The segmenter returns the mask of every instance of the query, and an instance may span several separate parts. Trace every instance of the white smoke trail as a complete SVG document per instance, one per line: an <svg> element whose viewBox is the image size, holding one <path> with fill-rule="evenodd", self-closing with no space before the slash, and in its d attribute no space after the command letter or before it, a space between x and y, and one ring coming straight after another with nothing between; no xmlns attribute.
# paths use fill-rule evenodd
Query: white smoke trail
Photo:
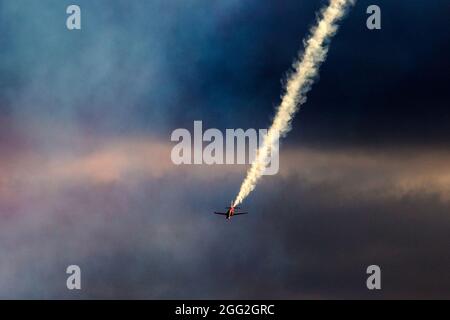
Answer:
<svg viewBox="0 0 450 320"><path fill-rule="evenodd" d="M285 92L279 105L273 122L262 145L258 150L254 161L251 166L236 198L234 202L234 206L239 204L252 192L263 173L266 167L267 159L271 153L272 147L279 137L284 136L290 129L290 124L296 112L299 108L306 100L306 94L310 89L318 72L319 67L326 57L328 49L328 43L330 39L337 31L337 23L344 14L348 6L356 0L330 0L329 5L321 10L317 23L310 32L310 37L304 43L305 47L305 51L293 65L294 71L288 78L285 87Z"/></svg>

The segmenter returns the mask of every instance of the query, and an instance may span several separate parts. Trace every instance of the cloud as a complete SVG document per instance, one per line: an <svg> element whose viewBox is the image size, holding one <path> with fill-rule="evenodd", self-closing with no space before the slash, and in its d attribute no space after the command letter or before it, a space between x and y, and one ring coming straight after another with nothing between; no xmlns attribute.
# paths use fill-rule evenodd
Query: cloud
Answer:
<svg viewBox="0 0 450 320"><path fill-rule="evenodd" d="M362 196L381 200L385 197L401 197L410 194L434 194L439 196L442 201L450 201L450 154L445 150L436 148L432 149L411 147L413 148L385 148L375 149L353 148L341 148L337 150L298 149L286 150L281 163L281 175L286 176L295 174L309 185L332 184L341 185L341 192L343 197L349 197Z"/></svg>
<svg viewBox="0 0 450 320"><path fill-rule="evenodd" d="M245 171L245 166L173 166L170 162L170 144L140 137L116 138L92 137L72 148L49 150L23 147L10 152L8 170L2 171L1 205L0 250L5 258L0 263L0 296L6 298L305 298L449 297L445 275L450 262L446 257L450 221L447 184L445 178L448 171L448 154L435 150L411 153L423 155L412 159L409 151L394 151L285 149L282 154L280 175L267 177L245 205L252 215L236 218L230 223L209 214L226 204ZM370 264L380 264L383 272L383 291L372 294L365 289L365 268ZM83 274L83 291L70 293L65 287L65 267L70 264L80 264Z"/></svg>
<svg viewBox="0 0 450 320"><path fill-rule="evenodd" d="M448 274L449 213L449 152L437 147L448 135L446 94L445 49L436 54L435 48L446 46L448 33L436 34L444 11L433 12L436 5L423 4L402 15L402 3L384 9L400 15L390 22L393 30L413 15L429 17L406 37L383 34L383 41L364 32L365 10L358 10L346 21L333 48L317 89L311 92L310 103L301 113L302 123L289 139L297 144L328 146L317 149L281 146L281 174L264 178L259 187L243 205L252 213L228 223L210 213L229 203L245 173L246 166L174 166L170 161L169 131L178 126L190 126L193 120L202 119L209 126L265 127L279 96L279 78L288 67L318 5L312 2L289 1L283 4L255 1L135 1L79 0L83 13L83 32L69 33L65 28L65 1L53 0L37 1L0 1L0 243L0 298L312 298L450 297ZM365 290L365 266L377 262L383 271L382 292L375 293ZM80 264L83 273L82 292L67 291L65 270L68 264ZM338 141L363 145L375 141L380 148L337 147ZM395 58L382 55L389 43L396 48ZM410 45L420 36L436 45ZM347 54L353 54L351 69L342 67ZM404 141L412 147L398 150L398 141ZM336 104L347 106L336 114ZM360 73L373 75L362 80ZM428 149L417 144L435 145ZM356 45L360 50L347 50Z"/></svg>
<svg viewBox="0 0 450 320"><path fill-rule="evenodd" d="M122 183L127 184L136 180L171 179L178 174L188 178L204 180L209 182L229 176L237 180L246 168L244 165L175 165L171 162L170 153L175 144L142 136L120 137L105 137L89 135L83 138L59 141L57 148L49 149L19 144L15 147L10 144L2 146L3 152L1 178L3 190L16 185L30 186L34 184L51 184L59 188L65 185ZM279 178L266 177L266 181L294 176L308 186L332 185L339 186L339 191L343 199L349 199L360 196L379 200L417 194L427 194L436 195L444 202L450 201L450 154L445 150L421 148L372 150L357 148L321 150L300 147L283 149L281 153Z"/></svg>

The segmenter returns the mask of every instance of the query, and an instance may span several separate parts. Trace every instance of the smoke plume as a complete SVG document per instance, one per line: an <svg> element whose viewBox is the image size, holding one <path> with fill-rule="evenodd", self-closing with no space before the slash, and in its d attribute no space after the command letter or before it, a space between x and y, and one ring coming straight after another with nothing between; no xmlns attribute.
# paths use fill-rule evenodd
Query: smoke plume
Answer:
<svg viewBox="0 0 450 320"><path fill-rule="evenodd" d="M258 150L255 159L247 173L247 175L234 202L234 206L240 204L254 189L257 183L264 171L273 146L279 137L283 137L290 129L290 125L293 118L298 109L306 100L306 94L310 89L318 73L318 69L326 57L328 49L328 44L331 38L336 32L338 27L337 23L344 15L347 7L355 1L353 0L330 0L329 5L322 9L317 22L310 32L310 37L304 42L305 46L305 50L293 64L294 71L288 78L286 82L284 94L281 101L272 124L263 143Z"/></svg>

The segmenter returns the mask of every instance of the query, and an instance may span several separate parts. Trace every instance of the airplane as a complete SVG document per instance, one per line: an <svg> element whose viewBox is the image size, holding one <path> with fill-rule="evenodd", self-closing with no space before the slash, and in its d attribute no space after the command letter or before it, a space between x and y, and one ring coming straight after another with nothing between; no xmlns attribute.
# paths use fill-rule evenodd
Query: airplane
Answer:
<svg viewBox="0 0 450 320"><path fill-rule="evenodd" d="M236 215L247 214L249 213L247 212L236 212L236 209L240 209L241 208L237 206L233 206L233 202L231 202L230 207L226 207L227 211L225 213L219 212L214 212L214 214L223 215L225 215L227 220L228 220L232 219L230 218Z"/></svg>

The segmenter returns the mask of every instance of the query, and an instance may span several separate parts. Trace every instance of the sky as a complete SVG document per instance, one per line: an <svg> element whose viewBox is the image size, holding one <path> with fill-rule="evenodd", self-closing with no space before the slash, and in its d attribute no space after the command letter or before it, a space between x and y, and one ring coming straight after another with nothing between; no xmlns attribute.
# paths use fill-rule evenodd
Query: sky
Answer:
<svg viewBox="0 0 450 320"><path fill-rule="evenodd" d="M242 207L251 214L228 221L211 213L225 207L235 197L248 165L173 165L170 155L175 143L169 139L175 128L193 129L194 120L202 120L204 128L268 128L280 99L283 82L323 1L289 0L228 1L84 0L0 0L0 298L51 299L264 299L379 299L450 298L450 149L449 77L450 73L448 21L450 7L447 1L358 1L343 20L319 76L280 147L280 173L264 177ZM370 292L366 286L366 266L378 264L382 271L382 290ZM76 3L81 7L82 30L66 30L66 6ZM82 271L82 291L66 289L66 266L78 264ZM366 8L373 3L381 7L382 30L366 29Z"/></svg>

